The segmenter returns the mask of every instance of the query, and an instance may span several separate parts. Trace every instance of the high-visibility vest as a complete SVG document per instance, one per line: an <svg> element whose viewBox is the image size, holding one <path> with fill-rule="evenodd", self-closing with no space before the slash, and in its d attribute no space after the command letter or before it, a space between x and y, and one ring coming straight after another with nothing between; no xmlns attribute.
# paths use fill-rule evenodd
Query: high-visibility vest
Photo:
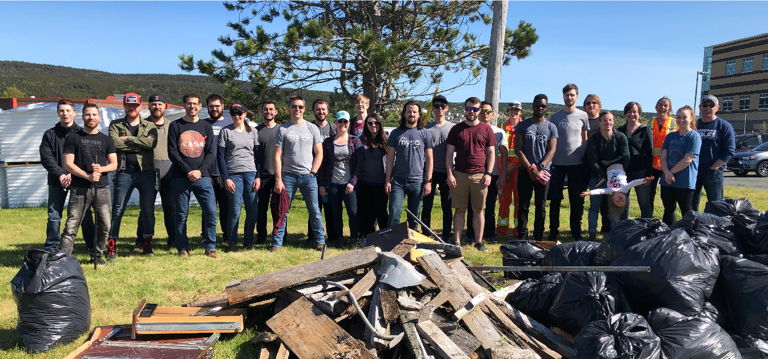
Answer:
<svg viewBox="0 0 768 359"><path fill-rule="evenodd" d="M507 136L508 142L508 157L510 161L517 161L517 157L514 150L514 138L515 132L514 127L511 123L511 118L504 123L503 128Z"/></svg>
<svg viewBox="0 0 768 359"><path fill-rule="evenodd" d="M667 116L665 121L664 119L662 128L660 130L658 125L663 120L658 116L652 120L652 131L653 153L653 167L658 170L661 170L661 166L660 157L664 140L669 133L675 131L675 125L674 118Z"/></svg>

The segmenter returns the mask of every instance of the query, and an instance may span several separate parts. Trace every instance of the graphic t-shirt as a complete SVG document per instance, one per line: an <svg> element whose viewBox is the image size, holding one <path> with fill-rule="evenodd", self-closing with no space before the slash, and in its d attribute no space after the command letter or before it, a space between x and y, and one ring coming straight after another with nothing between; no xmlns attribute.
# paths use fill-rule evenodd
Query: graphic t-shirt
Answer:
<svg viewBox="0 0 768 359"><path fill-rule="evenodd" d="M578 109L569 113L562 109L552 115L549 120L554 123L558 131L558 141L553 161L553 165L578 165L582 163L584 156L586 141L583 140L583 131L588 131L590 127L589 121L586 112Z"/></svg>
<svg viewBox="0 0 768 359"><path fill-rule="evenodd" d="M300 175L310 174L314 157L313 149L316 144L321 144L323 139L316 125L306 121L302 121L301 124L294 124L291 122L287 122L280 127L275 140L275 147L282 147L282 172L291 174Z"/></svg>
<svg viewBox="0 0 768 359"><path fill-rule="evenodd" d="M329 137L335 136L337 131L337 125L326 120L325 126L322 127L318 126L318 129L323 139L325 139Z"/></svg>
<svg viewBox="0 0 768 359"><path fill-rule="evenodd" d="M516 136L522 136L522 148L521 150L531 164L539 165L544 158L547 152L549 140L553 138L558 138L558 131L555 125L551 122L545 119L537 124L531 117L519 123L515 128L515 132Z"/></svg>
<svg viewBox="0 0 768 359"><path fill-rule="evenodd" d="M186 177L189 172L193 170L200 170L203 177L210 177L211 163L215 158L215 148L213 140L213 130L211 126L207 121L199 120L196 122L187 122L182 118L172 122L169 128L168 141L168 150L172 163L172 172L175 177Z"/></svg>
<svg viewBox="0 0 768 359"><path fill-rule="evenodd" d="M481 122L474 126L469 125L464 120L450 130L446 143L455 147L456 158L455 159L455 169L460 172L464 173L473 174L487 172L486 165L487 156L486 152L486 148L496 146L497 142L492 129L488 124Z"/></svg>
<svg viewBox="0 0 768 359"><path fill-rule="evenodd" d="M417 181L424 181L425 159L425 150L428 148L433 148L433 140L430 132L425 129L398 127L391 132L386 145L395 149L395 161L392 173L392 179L396 178L400 180Z"/></svg>
<svg viewBox="0 0 768 359"><path fill-rule="evenodd" d="M675 165L683 159L686 154L690 153L695 155L693 161L683 170L674 174L675 182L671 184L667 183L663 175L661 179L661 184L669 187L695 189L696 179L698 174L699 156L702 144L700 135L696 130L692 130L683 135L676 131L668 134L663 145L662 150L667 150L667 168L671 170Z"/></svg>
<svg viewBox="0 0 768 359"><path fill-rule="evenodd" d="M64 154L74 154L74 164L84 171L89 174L93 173L92 163L97 163L103 166L108 165L107 154L116 153L116 149L114 143L110 137L100 132L93 134L88 134L82 129L68 135L65 140L64 149ZM78 176L72 175L72 186L77 187L90 187L103 188L108 187L108 176L105 174L101 176L98 182L91 182Z"/></svg>

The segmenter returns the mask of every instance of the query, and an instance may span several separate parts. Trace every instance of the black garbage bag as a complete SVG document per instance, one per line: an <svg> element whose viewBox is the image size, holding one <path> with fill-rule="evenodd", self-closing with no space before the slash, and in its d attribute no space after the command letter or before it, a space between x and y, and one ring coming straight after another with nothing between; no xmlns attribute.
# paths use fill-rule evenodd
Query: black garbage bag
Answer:
<svg viewBox="0 0 768 359"><path fill-rule="evenodd" d="M659 219L637 218L639 219L630 219L622 221L606 235L595 253L593 261L594 265L609 265L624 252L626 248L649 239L668 234L670 231L669 227Z"/></svg>
<svg viewBox="0 0 768 359"><path fill-rule="evenodd" d="M693 239L708 241L718 247L721 255L726 255L739 256L742 252L739 244L733 231L733 224L730 219L712 214L689 211L684 215L682 219L671 226L671 229L684 228Z"/></svg>
<svg viewBox="0 0 768 359"><path fill-rule="evenodd" d="M685 230L680 228L674 230L667 235L642 242L630 247L611 264L619 266L651 266L651 272L621 272L612 274L618 278L625 295L629 298L635 312L644 313L655 308L666 307L685 314L700 313L704 302L711 294L719 272L719 255L717 247L703 240L693 240Z"/></svg>
<svg viewBox="0 0 768 359"><path fill-rule="evenodd" d="M602 272L572 272L564 276L558 292L552 302L549 312L549 316L553 324L575 336L585 325L595 320L607 319L615 314L629 309L617 283L612 278L608 277Z"/></svg>
<svg viewBox="0 0 768 359"><path fill-rule="evenodd" d="M768 340L768 266L743 258L725 256L721 261L721 270L718 282L718 292L722 297L725 305L723 310L730 326L735 333L745 337L751 337L757 339Z"/></svg>
<svg viewBox="0 0 768 359"><path fill-rule="evenodd" d="M594 255L600 243L591 241L575 241L556 245L548 252L542 261L543 266L590 266L592 263Z"/></svg>
<svg viewBox="0 0 768 359"><path fill-rule="evenodd" d="M22 267L11 281L12 290L17 303L19 318L17 329L25 348L33 352L47 351L55 345L69 343L90 329L91 308L87 284L81 267L76 258L61 251L54 254L44 250L31 250L26 254Z"/></svg>
<svg viewBox="0 0 768 359"><path fill-rule="evenodd" d="M526 240L513 240L501 246L502 257L503 265L508 266L539 266L545 255L544 249ZM541 272L505 272L505 278L512 279L539 279L544 273Z"/></svg>
<svg viewBox="0 0 768 359"><path fill-rule="evenodd" d="M594 321L585 326L577 336L575 341L576 359L656 359L661 358L661 346L659 337L654 333L650 326L642 316L632 313L618 313L606 319Z"/></svg>
<svg viewBox="0 0 768 359"><path fill-rule="evenodd" d="M752 261L760 263L768 266L768 254L748 254L743 256L743 257Z"/></svg>
<svg viewBox="0 0 768 359"><path fill-rule="evenodd" d="M732 338L736 345L743 359L768 359L768 342L763 340L746 337L742 337L738 335L733 335Z"/></svg>
<svg viewBox="0 0 768 359"><path fill-rule="evenodd" d="M767 213L757 217L757 221L752 232L752 236L748 236L740 237L747 252L755 254L768 254L768 213Z"/></svg>
<svg viewBox="0 0 768 359"><path fill-rule="evenodd" d="M748 244L753 241L755 226L761 213L752 206L748 199L744 198L739 199L730 199L707 202L704 212L728 218L733 222L733 231L738 239L742 242L743 250L747 252L752 252L753 248Z"/></svg>
<svg viewBox="0 0 768 359"><path fill-rule="evenodd" d="M687 316L667 308L660 308L650 312L647 320L656 335L660 338L662 351L665 359L732 359L741 358L736 345L728 333L719 326L712 317L706 314Z"/></svg>
<svg viewBox="0 0 768 359"><path fill-rule="evenodd" d="M562 275L559 273L550 273L537 280L533 279L525 280L517 289L506 297L506 301L513 305L517 309L528 315L538 321L546 325L551 324L548 315L548 311L562 281Z"/></svg>

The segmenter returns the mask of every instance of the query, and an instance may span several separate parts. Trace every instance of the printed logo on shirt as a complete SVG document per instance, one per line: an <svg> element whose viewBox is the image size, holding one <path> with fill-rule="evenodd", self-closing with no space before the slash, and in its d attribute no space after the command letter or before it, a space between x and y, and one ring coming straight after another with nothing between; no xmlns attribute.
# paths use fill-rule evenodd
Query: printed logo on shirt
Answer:
<svg viewBox="0 0 768 359"><path fill-rule="evenodd" d="M578 130L582 130L583 126L584 128L583 122L579 121L575 121L561 120L557 125L558 128L567 129Z"/></svg>
<svg viewBox="0 0 768 359"><path fill-rule="evenodd" d="M615 188L617 189L622 187L622 184L620 179L620 175L614 172L608 182L610 188Z"/></svg>
<svg viewBox="0 0 768 359"><path fill-rule="evenodd" d="M179 151L185 156L189 158L196 158L201 156L204 150L206 137L200 133L196 131L192 130L187 130L182 133L179 137Z"/></svg>
<svg viewBox="0 0 768 359"><path fill-rule="evenodd" d="M404 137L401 137L398 142L400 146L409 147L413 146L414 147L421 146L421 141L418 139L412 139L410 140Z"/></svg>
<svg viewBox="0 0 768 359"><path fill-rule="evenodd" d="M308 141L312 141L313 137L311 134L307 133L300 133L289 130L287 130L285 135L288 140L293 141L300 141L304 142Z"/></svg>
<svg viewBox="0 0 768 359"><path fill-rule="evenodd" d="M531 131L527 132L526 133L526 140L532 140L536 142L537 143L545 143L548 141L549 137L550 136L537 134L534 132L529 132Z"/></svg>
<svg viewBox="0 0 768 359"><path fill-rule="evenodd" d="M696 131L699 133L702 140L707 139L716 139L717 137L717 130L715 129L700 129Z"/></svg>

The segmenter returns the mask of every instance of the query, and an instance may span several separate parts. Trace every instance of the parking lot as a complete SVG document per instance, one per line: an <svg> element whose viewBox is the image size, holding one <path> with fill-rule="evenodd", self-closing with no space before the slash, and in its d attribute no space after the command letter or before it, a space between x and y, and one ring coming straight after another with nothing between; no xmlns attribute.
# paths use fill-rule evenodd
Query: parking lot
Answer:
<svg viewBox="0 0 768 359"><path fill-rule="evenodd" d="M757 177L752 170L746 177L738 177L733 174L734 173L728 172L725 173L725 186L733 186L749 188L763 190L768 190L768 178Z"/></svg>

